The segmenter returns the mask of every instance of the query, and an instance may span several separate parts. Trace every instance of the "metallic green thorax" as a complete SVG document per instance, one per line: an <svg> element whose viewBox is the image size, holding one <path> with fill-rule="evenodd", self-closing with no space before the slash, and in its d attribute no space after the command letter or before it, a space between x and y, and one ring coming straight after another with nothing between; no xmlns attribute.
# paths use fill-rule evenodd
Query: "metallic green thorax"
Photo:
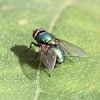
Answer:
<svg viewBox="0 0 100 100"><path fill-rule="evenodd" d="M43 32L39 34L37 34L37 36L35 37L35 41L36 39L38 43L42 43L55 44L55 37L49 33L47 32Z"/></svg>
<svg viewBox="0 0 100 100"><path fill-rule="evenodd" d="M64 60L64 51L60 49L60 47L56 45L57 46L55 46L52 48L53 52L57 55L56 62L56 63L60 63L59 64L63 62Z"/></svg>

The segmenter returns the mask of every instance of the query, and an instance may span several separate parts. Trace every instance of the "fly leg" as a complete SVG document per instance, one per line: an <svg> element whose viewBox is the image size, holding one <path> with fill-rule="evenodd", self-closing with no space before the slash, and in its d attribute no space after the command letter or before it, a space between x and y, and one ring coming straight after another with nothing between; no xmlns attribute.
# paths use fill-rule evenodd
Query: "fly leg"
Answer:
<svg viewBox="0 0 100 100"><path fill-rule="evenodd" d="M51 77L50 70L49 68L49 77Z"/></svg>
<svg viewBox="0 0 100 100"><path fill-rule="evenodd" d="M39 55L40 51L39 51L31 62L30 65L34 62L38 55Z"/></svg>
<svg viewBox="0 0 100 100"><path fill-rule="evenodd" d="M32 44L39 47L39 45L33 42L31 42L30 47L28 50L30 50L32 46Z"/></svg>
<svg viewBox="0 0 100 100"><path fill-rule="evenodd" d="M32 48L32 44L39 47L39 45L33 42L31 42L30 47L28 50L30 50ZM39 51L31 62L30 65L34 62L40 52L41 51Z"/></svg>

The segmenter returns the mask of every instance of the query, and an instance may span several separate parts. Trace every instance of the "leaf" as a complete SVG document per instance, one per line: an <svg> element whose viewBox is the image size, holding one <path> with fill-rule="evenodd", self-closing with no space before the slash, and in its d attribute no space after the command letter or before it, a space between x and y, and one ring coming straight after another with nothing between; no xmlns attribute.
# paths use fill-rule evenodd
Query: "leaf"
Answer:
<svg viewBox="0 0 100 100"><path fill-rule="evenodd" d="M1 100L59 100L99 100L100 96L100 52L100 13L99 8L100 0L77 0L73 1L67 0L52 0L54 1L48 0L31 0L27 1L23 0L1 0L0 3L0 60L0 96ZM52 33L55 37L60 39L65 40L81 48L86 51L88 57L73 57L68 55L65 59L64 63L55 66L54 70L51 71L51 76L49 79L49 72L43 64L40 54L33 64L30 64L33 60L39 50L40 49L34 46L30 51L27 51L31 42L33 41L36 42L32 37L32 32L37 28L45 28L47 31Z"/></svg>

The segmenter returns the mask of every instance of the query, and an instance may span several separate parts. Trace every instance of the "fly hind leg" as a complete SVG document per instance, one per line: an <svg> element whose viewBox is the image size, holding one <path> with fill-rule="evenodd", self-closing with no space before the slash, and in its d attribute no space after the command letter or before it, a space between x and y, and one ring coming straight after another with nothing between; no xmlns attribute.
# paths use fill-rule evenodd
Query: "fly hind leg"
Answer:
<svg viewBox="0 0 100 100"><path fill-rule="evenodd" d="M40 52L41 51L39 51L31 62L30 65L33 63L38 56Z"/></svg>

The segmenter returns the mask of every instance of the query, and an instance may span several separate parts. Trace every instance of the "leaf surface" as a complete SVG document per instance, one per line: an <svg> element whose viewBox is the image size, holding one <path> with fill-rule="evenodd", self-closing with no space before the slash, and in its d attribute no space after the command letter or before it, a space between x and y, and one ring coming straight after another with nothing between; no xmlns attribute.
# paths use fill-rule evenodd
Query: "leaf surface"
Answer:
<svg viewBox="0 0 100 100"><path fill-rule="evenodd" d="M100 98L100 10L99 12L100 4L100 0L77 0L73 1L65 0L28 0L30 1L24 0L1 0L0 3L0 99L3 100L99 100ZM49 71L45 67L42 62L40 54L37 59L30 65L36 55L39 50L37 47L33 46L31 50L27 51L31 42L33 41L36 42L32 37L33 30L37 28L43 28L52 33L55 37L69 42L81 48L86 51L88 57L74 57L67 55L64 63L55 66L54 70L51 71L51 77L48 76Z"/></svg>

